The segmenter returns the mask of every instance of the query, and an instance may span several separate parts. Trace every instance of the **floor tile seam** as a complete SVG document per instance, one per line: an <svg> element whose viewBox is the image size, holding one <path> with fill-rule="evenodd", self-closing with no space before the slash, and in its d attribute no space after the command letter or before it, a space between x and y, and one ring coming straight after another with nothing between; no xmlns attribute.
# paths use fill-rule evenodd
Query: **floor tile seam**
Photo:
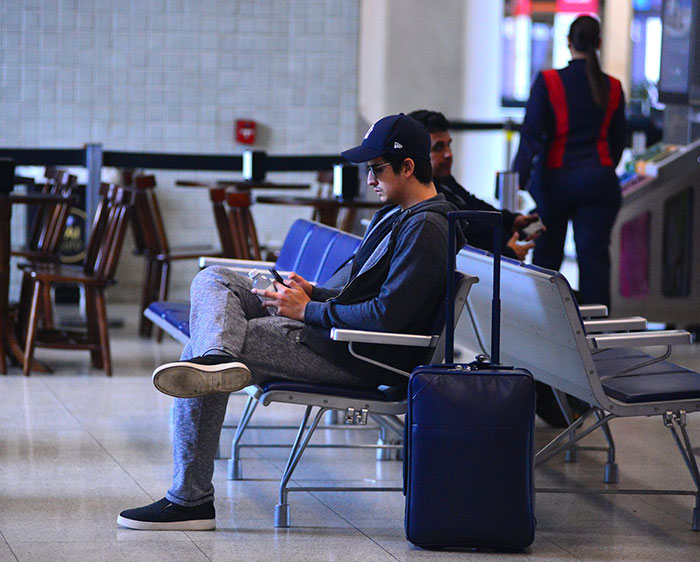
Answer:
<svg viewBox="0 0 700 562"><path fill-rule="evenodd" d="M16 561L19 562L19 560L11 545L9 543L6 538L2 532L2 529L0 529L0 537L2 541L7 547L10 552Z"/></svg>
<svg viewBox="0 0 700 562"><path fill-rule="evenodd" d="M641 502L654 509L659 511L665 515L677 520L678 521L683 523L687 523L686 519L669 510L662 506L655 505L649 499L655 495L648 495L640 495ZM694 504L694 499L689 500L693 503L688 509L692 511ZM682 495L678 495L675 497L681 498L685 497L692 498L691 496ZM661 495L661 494L656 497L668 497L668 495Z"/></svg>
<svg viewBox="0 0 700 562"><path fill-rule="evenodd" d="M642 481L634 480L639 485L621 485L621 483L611 484L596 482L577 481L574 477L569 477L563 472L554 470L546 476L557 482L554 485L556 490L560 488L568 490L565 492L557 492L557 494L565 493L568 495L588 496L593 498L630 497L640 500L649 505L653 505L646 501L647 496L653 496L660 497L669 494L644 494L646 493L635 494L622 492L596 493L596 490L620 490L631 489L648 490L664 492L664 488L654 487L651 485L645 485ZM551 488L552 485L545 485L546 488ZM678 494L677 497L683 497L684 495ZM672 514L662 510L670 515Z"/></svg>
<svg viewBox="0 0 700 562"><path fill-rule="evenodd" d="M332 512L338 517L342 520L346 522L350 527L354 529L382 550L394 560L400 561L400 559L392 553L370 536L364 531L356 526L353 522L339 513L328 504L323 501L312 492L308 492L308 494L315 498L319 502Z"/></svg>
<svg viewBox="0 0 700 562"><path fill-rule="evenodd" d="M540 532L539 536L541 539L546 541L570 555L570 556L576 560L583 560L582 558L574 553L568 548L560 544L556 541L548 537L543 535ZM537 532L536 535L537 537Z"/></svg>
<svg viewBox="0 0 700 562"><path fill-rule="evenodd" d="M197 550L204 556L206 560L212 562L212 559L204 552L199 544L198 545L192 537L188 536L190 535L186 532L184 533Z"/></svg>

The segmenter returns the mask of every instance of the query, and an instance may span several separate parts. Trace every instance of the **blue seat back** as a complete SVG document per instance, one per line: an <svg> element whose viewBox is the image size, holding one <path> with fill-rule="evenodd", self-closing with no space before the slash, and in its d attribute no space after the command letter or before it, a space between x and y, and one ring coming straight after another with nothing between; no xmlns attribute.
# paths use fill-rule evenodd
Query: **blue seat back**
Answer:
<svg viewBox="0 0 700 562"><path fill-rule="evenodd" d="M338 235L334 239L322 264L319 270L318 277L318 284L324 284L338 269L342 265L355 253L361 241L359 238L351 235Z"/></svg>
<svg viewBox="0 0 700 562"><path fill-rule="evenodd" d="M340 230L302 219L298 219L292 226L286 237L276 264L277 269L281 271L294 271L309 281L321 284L330 278L337 268L353 255L362 240L358 237Z"/></svg>
<svg viewBox="0 0 700 562"><path fill-rule="evenodd" d="M361 241L359 237L315 222L299 219L292 226L286 237L275 267L281 271L294 271L309 281L322 284L328 280L338 268L354 254ZM150 303L148 309L189 338L189 303L165 302Z"/></svg>

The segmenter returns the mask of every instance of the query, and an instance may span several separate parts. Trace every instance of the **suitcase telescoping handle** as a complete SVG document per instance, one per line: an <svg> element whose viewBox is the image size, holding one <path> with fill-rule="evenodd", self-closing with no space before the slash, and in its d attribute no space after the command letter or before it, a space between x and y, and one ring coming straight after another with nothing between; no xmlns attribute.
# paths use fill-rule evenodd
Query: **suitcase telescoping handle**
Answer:
<svg viewBox="0 0 700 562"><path fill-rule="evenodd" d="M492 223L494 228L494 247L493 252L494 260L491 341L491 354L490 361L492 365L498 365L500 361L500 311L501 307L500 294L500 265L502 238L502 213L495 211L453 211L448 213L448 257L446 303L446 312L445 316L446 326L445 363L452 363L454 359L454 307L456 256L456 246L455 226L457 221L463 219L474 221L487 221Z"/></svg>

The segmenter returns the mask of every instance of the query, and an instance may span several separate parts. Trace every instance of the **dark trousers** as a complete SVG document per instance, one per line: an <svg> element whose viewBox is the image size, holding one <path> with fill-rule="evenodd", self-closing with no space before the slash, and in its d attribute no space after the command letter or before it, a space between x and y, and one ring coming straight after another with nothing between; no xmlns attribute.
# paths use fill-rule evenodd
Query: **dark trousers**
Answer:
<svg viewBox="0 0 700 562"><path fill-rule="evenodd" d="M609 252L610 234L621 203L621 198L618 178L612 168L596 168L590 167L571 170L554 170L546 172L543 184L533 195L538 205L537 209L547 229L537 241L533 256L533 264L554 270L559 270L564 256L564 246L569 220L573 223L574 237L579 273L579 304L610 304L610 257Z"/></svg>

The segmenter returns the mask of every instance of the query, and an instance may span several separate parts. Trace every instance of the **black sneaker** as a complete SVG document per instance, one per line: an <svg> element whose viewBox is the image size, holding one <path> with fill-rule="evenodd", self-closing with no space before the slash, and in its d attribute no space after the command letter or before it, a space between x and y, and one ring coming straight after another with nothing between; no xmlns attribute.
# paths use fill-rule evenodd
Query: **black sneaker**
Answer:
<svg viewBox="0 0 700 562"><path fill-rule="evenodd" d="M126 510L120 513L117 520L118 525L131 529L142 530L202 531L215 529L215 510L213 501L194 507L186 507L171 503L166 497L156 502L143 507Z"/></svg>
<svg viewBox="0 0 700 562"><path fill-rule="evenodd" d="M209 355L162 365L155 370L152 378L154 386L161 392L173 396L183 398L189 398L221 392L231 392L239 390L249 385L251 380L250 370L242 363L227 355Z"/></svg>

